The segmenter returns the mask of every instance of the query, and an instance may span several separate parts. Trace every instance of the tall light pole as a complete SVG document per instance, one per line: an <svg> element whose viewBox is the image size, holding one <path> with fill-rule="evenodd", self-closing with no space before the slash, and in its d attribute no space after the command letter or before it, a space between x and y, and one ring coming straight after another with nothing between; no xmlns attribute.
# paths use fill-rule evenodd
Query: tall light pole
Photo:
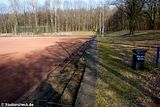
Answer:
<svg viewBox="0 0 160 107"><path fill-rule="evenodd" d="M102 37L104 37L104 20L105 12L104 14L105 10L105 4L104 0L103 0L102 7Z"/></svg>
<svg viewBox="0 0 160 107"><path fill-rule="evenodd" d="M56 29L54 31L56 34L57 30L57 7L55 7L54 10L55 14L54 19L54 27L55 25L54 29Z"/></svg>
<svg viewBox="0 0 160 107"><path fill-rule="evenodd" d="M99 23L100 33L101 37L104 37L104 35L105 25L104 27L105 23L104 24L105 20L104 22L105 18L105 4L104 0L102 2L101 0L100 7L100 16Z"/></svg>
<svg viewBox="0 0 160 107"><path fill-rule="evenodd" d="M100 12L99 25L99 30L101 36L102 33L102 11L100 6Z"/></svg>
<svg viewBox="0 0 160 107"><path fill-rule="evenodd" d="M105 4L101 5L103 6L103 10L102 8L103 13L101 14L103 14L102 17L102 37L104 37L104 22L105 10Z"/></svg>

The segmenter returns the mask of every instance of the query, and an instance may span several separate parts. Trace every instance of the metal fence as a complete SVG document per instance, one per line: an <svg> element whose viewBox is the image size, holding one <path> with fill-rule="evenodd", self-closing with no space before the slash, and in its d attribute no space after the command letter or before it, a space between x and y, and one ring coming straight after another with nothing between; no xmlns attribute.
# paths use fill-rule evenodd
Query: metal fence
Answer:
<svg viewBox="0 0 160 107"><path fill-rule="evenodd" d="M145 68L149 70L153 70L152 69L160 67L160 53L159 55L160 51L160 46L139 46L131 44L123 44L119 43L121 44L113 44L113 48L116 50L118 50L118 51L123 59L124 59L125 63L131 66L132 66L133 57L133 53L132 50L134 49L138 49L138 48L142 49L146 49L147 50L145 56Z"/></svg>
<svg viewBox="0 0 160 107"><path fill-rule="evenodd" d="M160 46L153 46L149 47L146 47L147 51L146 53L145 62L148 67L150 67L150 69L156 68L160 67L160 62L159 64L160 60L159 55L160 50Z"/></svg>

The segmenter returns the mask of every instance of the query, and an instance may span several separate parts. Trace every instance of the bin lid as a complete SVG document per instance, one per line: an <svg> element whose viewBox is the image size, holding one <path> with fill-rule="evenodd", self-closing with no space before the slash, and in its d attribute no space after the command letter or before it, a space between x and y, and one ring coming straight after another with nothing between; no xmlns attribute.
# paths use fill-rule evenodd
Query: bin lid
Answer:
<svg viewBox="0 0 160 107"><path fill-rule="evenodd" d="M137 48L132 50L134 54L135 53L146 53L147 50L143 48Z"/></svg>

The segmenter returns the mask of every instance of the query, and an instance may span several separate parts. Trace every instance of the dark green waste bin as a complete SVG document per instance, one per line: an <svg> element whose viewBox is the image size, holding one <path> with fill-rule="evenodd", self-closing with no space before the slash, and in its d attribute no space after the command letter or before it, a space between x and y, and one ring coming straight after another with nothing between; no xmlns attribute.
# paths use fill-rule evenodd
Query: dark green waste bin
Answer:
<svg viewBox="0 0 160 107"><path fill-rule="evenodd" d="M133 57L132 68L135 70L143 70L144 68L145 54L147 50L145 49L137 48L132 50L133 52Z"/></svg>

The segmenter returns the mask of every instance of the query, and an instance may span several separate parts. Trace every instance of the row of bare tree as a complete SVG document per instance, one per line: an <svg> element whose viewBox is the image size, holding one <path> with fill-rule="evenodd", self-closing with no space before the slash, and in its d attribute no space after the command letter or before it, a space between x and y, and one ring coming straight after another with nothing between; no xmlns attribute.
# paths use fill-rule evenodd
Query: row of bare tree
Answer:
<svg viewBox="0 0 160 107"><path fill-rule="evenodd" d="M14 34L21 33L25 33L32 32L37 34L38 33L42 33L47 32L45 33L57 32L61 32L80 31L97 31L99 28L99 15L101 11L101 8L95 6L90 4L90 2L86 2L83 0L43 0L43 3L37 0L9 0L9 6L0 5L0 33L16 33Z"/></svg>
<svg viewBox="0 0 160 107"><path fill-rule="evenodd" d="M15 33L13 34L22 33L45 33L60 32L83 31L94 31L99 32L106 31L111 31L130 30L130 34L134 34L135 30L146 30L150 29L152 30L156 29L160 29L160 0L118 0L112 1L111 5L117 6L113 9L108 8L111 7L105 3L100 5L92 0L84 1L86 0L42 0L27 0L8 0L8 6L0 5L0 33Z"/></svg>
<svg viewBox="0 0 160 107"><path fill-rule="evenodd" d="M114 1L112 4L116 5L117 9L110 17L109 20L106 21L106 30L112 31L129 30L130 30L130 34L134 34L135 30L155 30L160 29L160 0L117 0L119 1Z"/></svg>

